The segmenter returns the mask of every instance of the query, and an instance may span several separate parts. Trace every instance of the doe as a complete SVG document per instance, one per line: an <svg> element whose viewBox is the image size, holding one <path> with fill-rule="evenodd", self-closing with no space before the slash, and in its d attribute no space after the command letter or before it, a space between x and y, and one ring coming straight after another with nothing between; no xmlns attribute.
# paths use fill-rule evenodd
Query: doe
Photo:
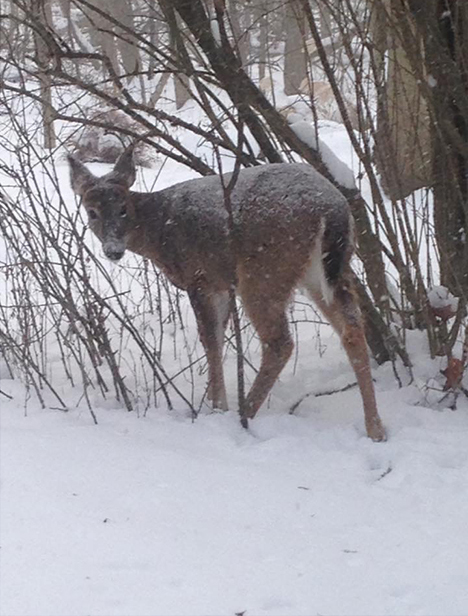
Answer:
<svg viewBox="0 0 468 616"><path fill-rule="evenodd" d="M208 394L215 408L228 409L222 363L223 338L229 315L229 289L234 279L246 311L262 343L261 366L246 399L246 416L252 419L264 401L294 349L287 318L287 306L296 287L303 287L340 336L357 378L363 402L367 435L375 441L385 440L385 431L378 414L367 349L360 313L352 287L350 261L353 251L353 226L347 201L333 185L307 164L271 164L241 170L230 196L236 231L235 251L231 247L223 187L219 175L186 181L152 194L130 191L136 175L132 151L130 147L121 156L110 173L97 178L76 158L69 156L72 189L80 196L88 215L90 228L102 243L104 254L116 262L129 250L151 260L162 270L173 284L187 292L196 317L199 334L207 356L209 375Z"/></svg>

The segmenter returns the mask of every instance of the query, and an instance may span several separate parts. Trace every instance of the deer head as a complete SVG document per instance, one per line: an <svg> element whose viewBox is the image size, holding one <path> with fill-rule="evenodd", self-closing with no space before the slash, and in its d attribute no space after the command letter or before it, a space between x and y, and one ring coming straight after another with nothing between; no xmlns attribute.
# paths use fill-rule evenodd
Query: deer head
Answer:
<svg viewBox="0 0 468 616"><path fill-rule="evenodd" d="M129 146L120 156L111 172L101 177L94 176L78 159L71 155L67 156L70 166L71 185L75 193L81 197L88 216L89 227L102 243L104 253L111 261L118 261L123 255L126 249L126 237L130 227L130 223L134 214L129 189L135 180L136 174L133 158L133 146Z"/></svg>

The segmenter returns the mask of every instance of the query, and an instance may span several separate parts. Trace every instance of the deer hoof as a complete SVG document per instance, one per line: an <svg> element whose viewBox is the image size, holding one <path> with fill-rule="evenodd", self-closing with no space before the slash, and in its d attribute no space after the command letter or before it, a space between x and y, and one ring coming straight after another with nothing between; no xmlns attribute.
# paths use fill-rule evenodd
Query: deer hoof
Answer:
<svg viewBox="0 0 468 616"><path fill-rule="evenodd" d="M386 431L380 419L367 426L367 434L369 438L375 442L383 442L387 440L387 436Z"/></svg>

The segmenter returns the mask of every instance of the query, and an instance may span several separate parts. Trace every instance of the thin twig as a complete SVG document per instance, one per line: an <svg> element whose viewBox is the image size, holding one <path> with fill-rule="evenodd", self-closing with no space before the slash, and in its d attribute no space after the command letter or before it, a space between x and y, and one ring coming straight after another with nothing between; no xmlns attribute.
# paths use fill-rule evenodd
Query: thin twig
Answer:
<svg viewBox="0 0 468 616"><path fill-rule="evenodd" d="M9 400L13 400L13 397L10 395L6 393L2 390L0 388L0 395L2 395L9 399Z"/></svg>
<svg viewBox="0 0 468 616"><path fill-rule="evenodd" d="M348 384L341 388L332 390L328 390L320 392L315 393L313 392L309 392L303 395L301 398L291 405L289 412L290 415L294 414L297 409L304 400L311 396L318 397L332 395L346 391L351 389L357 386L357 381L352 383Z"/></svg>

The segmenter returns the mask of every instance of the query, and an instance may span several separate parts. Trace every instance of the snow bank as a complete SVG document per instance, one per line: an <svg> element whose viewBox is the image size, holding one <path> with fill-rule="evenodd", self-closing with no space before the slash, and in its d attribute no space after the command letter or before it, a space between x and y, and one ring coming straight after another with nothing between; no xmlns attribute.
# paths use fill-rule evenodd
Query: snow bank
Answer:
<svg viewBox="0 0 468 616"><path fill-rule="evenodd" d="M302 141L314 150L318 150L324 163L332 176L342 186L346 188L352 189L356 188L356 185L353 172L331 149L319 136L317 148L317 140L314 126L303 118L300 114L294 113L290 113L287 118L288 122L295 133Z"/></svg>

